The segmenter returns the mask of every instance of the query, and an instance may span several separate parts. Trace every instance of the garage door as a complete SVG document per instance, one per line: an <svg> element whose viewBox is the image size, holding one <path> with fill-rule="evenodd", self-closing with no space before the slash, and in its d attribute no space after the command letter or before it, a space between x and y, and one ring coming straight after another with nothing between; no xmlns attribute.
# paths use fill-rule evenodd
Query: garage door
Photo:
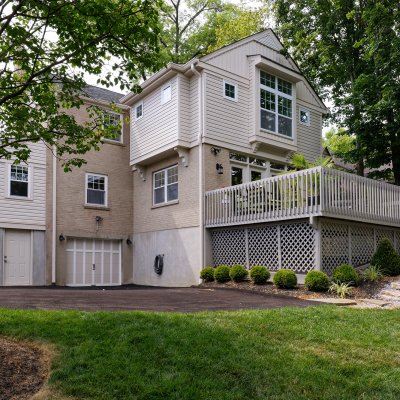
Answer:
<svg viewBox="0 0 400 400"><path fill-rule="evenodd" d="M115 240L69 238L67 245L67 258L66 285L71 286L113 286L121 284L121 241Z"/></svg>

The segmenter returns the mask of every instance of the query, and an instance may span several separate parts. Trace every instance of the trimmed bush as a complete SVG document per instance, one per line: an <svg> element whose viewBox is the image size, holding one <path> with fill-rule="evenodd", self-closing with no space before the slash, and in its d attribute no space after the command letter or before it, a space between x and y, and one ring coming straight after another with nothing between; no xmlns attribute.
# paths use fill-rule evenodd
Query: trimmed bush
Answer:
<svg viewBox="0 0 400 400"><path fill-rule="evenodd" d="M330 286L330 281L326 273L325 273L321 271L311 271L309 272L308 272L305 278L305 285L308 290L318 292L323 292L328 290Z"/></svg>
<svg viewBox="0 0 400 400"><path fill-rule="evenodd" d="M357 286L359 281L359 276L357 272L354 267L350 265L345 264L335 268L332 275L333 281L336 283L343 283L350 284L354 286Z"/></svg>
<svg viewBox="0 0 400 400"><path fill-rule="evenodd" d="M297 278L295 272L291 270L287 269L282 269L278 271L277 271L274 276L273 278L273 282L276 286L280 288L291 289L295 287L297 283Z"/></svg>
<svg viewBox="0 0 400 400"><path fill-rule="evenodd" d="M268 269L264 266L253 266L250 271L250 276L254 284L265 284L268 280L270 277L270 273Z"/></svg>
<svg viewBox="0 0 400 400"><path fill-rule="evenodd" d="M230 280L230 274L229 276L230 269L228 266L224 265L219 265L221 266L216 267L214 271L214 278L217 282L222 283L223 283Z"/></svg>
<svg viewBox="0 0 400 400"><path fill-rule="evenodd" d="M206 267L201 271L200 276L200 278L204 280L206 282L210 282L214 281L214 268L210 267Z"/></svg>
<svg viewBox="0 0 400 400"><path fill-rule="evenodd" d="M371 265L378 267L384 275L395 276L400 274L400 257L394 248L390 240L384 237L379 243L376 251L373 256L371 261Z"/></svg>
<svg viewBox="0 0 400 400"><path fill-rule="evenodd" d="M229 270L229 275L231 279L235 282L240 282L244 281L247 276L248 276L248 272L244 266L239 264L235 265L233 265Z"/></svg>

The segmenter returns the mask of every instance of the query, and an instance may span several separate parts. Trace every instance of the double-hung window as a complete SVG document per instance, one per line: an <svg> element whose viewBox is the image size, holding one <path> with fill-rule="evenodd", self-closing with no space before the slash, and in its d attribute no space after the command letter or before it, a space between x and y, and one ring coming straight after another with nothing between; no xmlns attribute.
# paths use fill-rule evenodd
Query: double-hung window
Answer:
<svg viewBox="0 0 400 400"><path fill-rule="evenodd" d="M142 118L143 116L143 102L142 102L137 105L136 104L135 111L135 120L138 120Z"/></svg>
<svg viewBox="0 0 400 400"><path fill-rule="evenodd" d="M101 206L107 206L107 176L88 173L86 175L86 204L90 205Z"/></svg>
<svg viewBox="0 0 400 400"><path fill-rule="evenodd" d="M167 203L178 200L178 166L176 165L171 167L158 171L153 174L153 203L156 205L160 204Z"/></svg>
<svg viewBox="0 0 400 400"><path fill-rule="evenodd" d="M15 165L10 165L9 194L10 196L14 196L24 198L29 198L29 167L25 166Z"/></svg>
<svg viewBox="0 0 400 400"><path fill-rule="evenodd" d="M120 114L114 113L109 111L105 111L104 114L103 118L104 129L107 129L111 132L107 132L105 136L105 139L116 142L121 143L122 143L122 123L121 119L122 119Z"/></svg>
<svg viewBox="0 0 400 400"><path fill-rule="evenodd" d="M293 103L292 90L292 85L291 83L263 71L260 71L260 106L261 128L288 137L293 137L292 126Z"/></svg>

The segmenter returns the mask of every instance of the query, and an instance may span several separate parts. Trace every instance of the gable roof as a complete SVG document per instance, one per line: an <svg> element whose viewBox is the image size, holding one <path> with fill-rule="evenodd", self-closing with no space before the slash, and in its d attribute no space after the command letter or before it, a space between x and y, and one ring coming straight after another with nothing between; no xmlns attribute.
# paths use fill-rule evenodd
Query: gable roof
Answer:
<svg viewBox="0 0 400 400"><path fill-rule="evenodd" d="M110 102L118 103L123 96L125 95L117 92L91 85L87 85L82 91L82 95L91 99L96 100L101 100L112 103Z"/></svg>

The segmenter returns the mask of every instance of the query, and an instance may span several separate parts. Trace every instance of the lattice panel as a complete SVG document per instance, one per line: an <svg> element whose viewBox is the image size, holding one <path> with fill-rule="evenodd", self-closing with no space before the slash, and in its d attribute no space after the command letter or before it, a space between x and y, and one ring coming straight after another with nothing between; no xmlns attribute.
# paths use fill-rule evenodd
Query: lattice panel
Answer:
<svg viewBox="0 0 400 400"><path fill-rule="evenodd" d="M362 265L369 263L371 259L374 252L374 228L367 226L355 225L351 225L351 264L356 267Z"/></svg>
<svg viewBox="0 0 400 400"><path fill-rule="evenodd" d="M377 246L382 239L386 238L389 239L394 245L394 231L391 231L384 229L377 228L375 231L376 245Z"/></svg>
<svg viewBox="0 0 400 400"><path fill-rule="evenodd" d="M400 231L395 231L395 247L398 253L400 254Z"/></svg>
<svg viewBox="0 0 400 400"><path fill-rule="evenodd" d="M347 225L334 223L323 222L321 228L321 242L322 264L322 270L329 275L331 275L334 269L341 264L349 263L349 250L348 229Z"/></svg>
<svg viewBox="0 0 400 400"><path fill-rule="evenodd" d="M279 269L278 250L278 226L275 225L256 228L252 228L248 230L248 239L249 243L248 247L249 251L249 261L250 267L256 265L265 265L270 271L275 271Z"/></svg>
<svg viewBox="0 0 400 400"><path fill-rule="evenodd" d="M222 265L230 265L239 264L246 265L246 244L245 229L227 230L212 231L212 236L213 258L215 266Z"/></svg>
<svg viewBox="0 0 400 400"><path fill-rule="evenodd" d="M302 223L298 224L285 224L281 225L281 246L282 268L287 268L299 273L305 273L315 268L316 263L315 254L315 233L313 227L307 223Z"/></svg>

